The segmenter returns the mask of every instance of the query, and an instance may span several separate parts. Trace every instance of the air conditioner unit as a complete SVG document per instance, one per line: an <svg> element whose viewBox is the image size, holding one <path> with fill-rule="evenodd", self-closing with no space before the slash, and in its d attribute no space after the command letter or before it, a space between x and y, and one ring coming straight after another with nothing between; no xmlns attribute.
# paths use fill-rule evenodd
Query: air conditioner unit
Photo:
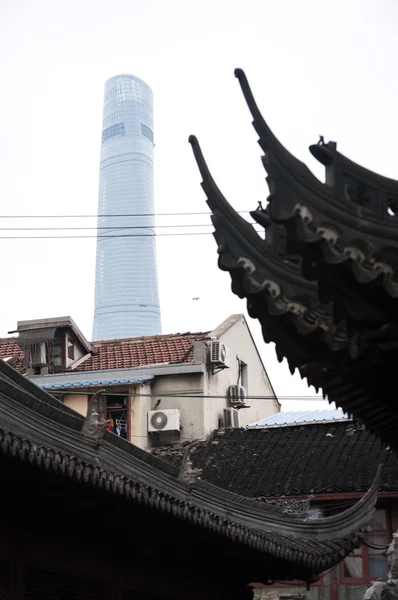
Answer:
<svg viewBox="0 0 398 600"><path fill-rule="evenodd" d="M228 390L228 394L231 405L236 408L241 408L250 407L250 403L247 397L247 389L240 385L231 385Z"/></svg>
<svg viewBox="0 0 398 600"><path fill-rule="evenodd" d="M159 433L169 431L180 431L180 411L177 409L166 409L162 410L148 411L148 433Z"/></svg>
<svg viewBox="0 0 398 600"><path fill-rule="evenodd" d="M210 363L214 365L227 366L228 362L228 352L227 348L225 344L221 342L216 340L210 342Z"/></svg>
<svg viewBox="0 0 398 600"><path fill-rule="evenodd" d="M229 428L239 428L240 424L239 411L234 408L226 408L224 409L223 410L223 419L224 427Z"/></svg>

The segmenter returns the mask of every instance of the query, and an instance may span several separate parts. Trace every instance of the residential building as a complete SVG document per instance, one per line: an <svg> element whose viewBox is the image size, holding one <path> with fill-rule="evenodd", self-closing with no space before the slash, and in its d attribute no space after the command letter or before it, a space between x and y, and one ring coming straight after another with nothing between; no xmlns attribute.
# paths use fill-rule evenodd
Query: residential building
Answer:
<svg viewBox="0 0 398 600"><path fill-rule="evenodd" d="M110 422L109 427L114 433L143 448L184 440L204 439L220 426L229 425L240 427L280 411L280 406L243 314L229 317L213 331L153 336L115 340L88 342L70 317L18 322L17 337L0 340L0 355L37 385L57 396L67 405L83 415L87 413L89 399L98 390L104 390L101 402L101 412Z"/></svg>
<svg viewBox="0 0 398 600"><path fill-rule="evenodd" d="M281 412L245 429L227 429L215 431L209 440L200 443L191 452L192 468L203 469L202 480L232 492L250 497L263 503L282 505L287 513L313 519L333 516L348 508L363 497L382 464L382 470L376 509L372 519L371 532L365 534L365 545L345 558L341 564L331 570L325 568L321 579L307 591L303 583L292 581L287 587L278 583L271 587L257 586L257 598L278 599L286 596L311 600L362 600L365 591L372 581L387 579L387 564L385 550L398 526L398 459L395 453L361 425L339 411L314 411L311 421L311 411L304 411L301 417L298 411L290 413ZM178 467L185 452L184 443L152 450L154 455Z"/></svg>
<svg viewBox="0 0 398 600"><path fill-rule="evenodd" d="M153 134L153 92L144 81L131 75L118 75L109 79L105 84L98 205L98 222L93 340L101 340L161 334L161 321L157 274L154 207L153 158L154 139Z"/></svg>
<svg viewBox="0 0 398 600"><path fill-rule="evenodd" d="M239 600L252 598L251 582L299 578L309 583L316 581L322 569L330 569L358 545L362 529L370 521L374 506L378 482L373 485L364 501L338 517L333 523L320 519L316 522L298 520L280 507L263 505L202 481L187 459L180 470L106 431L106 422L99 415L98 398L93 398L87 416L79 415L0 360L0 481L2 510L0 516L0 597L15 600L110 600ZM333 545L325 541L325 536L333 537Z"/></svg>

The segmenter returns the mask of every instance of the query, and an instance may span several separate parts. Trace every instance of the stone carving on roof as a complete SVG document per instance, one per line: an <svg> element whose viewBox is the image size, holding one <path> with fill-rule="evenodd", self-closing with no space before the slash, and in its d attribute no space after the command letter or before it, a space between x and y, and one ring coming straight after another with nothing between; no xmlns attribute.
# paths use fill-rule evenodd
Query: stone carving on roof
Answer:
<svg viewBox="0 0 398 600"><path fill-rule="evenodd" d="M87 414L82 427L82 432L99 440L103 438L110 421L103 418L100 413L99 402L101 396L106 392L102 389L93 394L90 400L89 399Z"/></svg>
<svg viewBox="0 0 398 600"><path fill-rule="evenodd" d="M260 497L256 499L265 503L278 506L282 508L282 512L286 514L294 514L302 516L304 518L308 514L310 507L312 496L303 500L299 500L287 498L282 497L274 499L270 499L265 497Z"/></svg>
<svg viewBox="0 0 398 600"><path fill-rule="evenodd" d="M187 446L185 450L181 465L179 472L179 478L186 483L190 485L194 485L199 478L203 471L203 469L199 468L194 468L191 458L191 454L194 449L199 443L199 441L194 441Z"/></svg>

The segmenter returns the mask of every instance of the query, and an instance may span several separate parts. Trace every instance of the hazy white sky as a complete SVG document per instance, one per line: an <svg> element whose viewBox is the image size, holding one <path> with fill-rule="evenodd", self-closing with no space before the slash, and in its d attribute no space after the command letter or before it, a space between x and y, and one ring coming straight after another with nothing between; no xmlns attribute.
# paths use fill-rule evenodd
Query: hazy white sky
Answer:
<svg viewBox="0 0 398 600"><path fill-rule="evenodd" d="M207 209L199 175L187 140L190 133L197 134L216 181L236 210L252 210L268 193L257 138L233 71L238 66L245 69L260 108L277 137L321 178L323 171L306 149L322 135L337 142L341 151L363 165L391 177L397 177L398 101L398 6L395 0L229 0L67 0L0 0L1 95L0 100L0 215L37 215L96 214L97 206L103 87L108 77L123 72L141 77L153 88L155 99L155 196L157 213L200 212ZM86 334L91 337L94 295L95 239L0 240L2 295L0 336L16 326L17 320L70 314ZM211 329L233 312L244 312L245 304L231 294L229 276L218 270L216 247L212 235L157 237L158 264L164 333ZM256 322L249 322L277 394L284 396L302 396L311 393L299 377L291 377L286 365L277 363L273 347L264 345ZM0 227L96 227L95 219L0 220ZM158 217L157 225L210 223L207 217ZM284 409L316 408L316 402L284 402ZM93 229L75 233L95 235Z"/></svg>

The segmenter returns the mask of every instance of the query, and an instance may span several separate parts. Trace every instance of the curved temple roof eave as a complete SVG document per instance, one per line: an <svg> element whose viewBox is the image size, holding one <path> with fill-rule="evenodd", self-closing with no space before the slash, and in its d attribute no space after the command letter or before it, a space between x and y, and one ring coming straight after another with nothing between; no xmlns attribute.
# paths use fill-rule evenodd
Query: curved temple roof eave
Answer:
<svg viewBox="0 0 398 600"><path fill-rule="evenodd" d="M309 185L315 186L321 191L323 191L323 185L311 171L306 164L297 159L291 152L287 150L274 134L263 117L255 99L246 76L242 69L237 68L234 73L239 82L245 100L253 119L253 126L260 138L258 142L260 146L265 153L270 152L279 158L280 161L290 170L297 173L300 179L304 178Z"/></svg>
<svg viewBox="0 0 398 600"><path fill-rule="evenodd" d="M200 488L204 487L206 497L210 503L215 499L220 499L220 493L223 501L228 508L228 515L232 518L236 518L249 527L248 519L258 531L278 531L288 536L324 540L351 535L369 525L376 503L381 479L382 465L379 466L372 485L366 493L360 500L343 512L332 516L314 520L295 517L274 510L269 505L259 504L257 500L252 500L218 488L205 482L199 482L192 490L192 498L201 496ZM212 511L217 512L217 506L212 505Z"/></svg>
<svg viewBox="0 0 398 600"><path fill-rule="evenodd" d="M196 504L198 509L212 512L222 519L228 519L257 532L273 531L278 534L283 530L289 537L314 537L320 539L350 535L370 522L381 478L381 465L370 489L360 501L341 514L316 521L305 521L286 515L272 507L222 489L200 480L193 486L188 485L179 479L177 470L171 472L166 463L127 443L123 444L110 433L106 432L101 452L102 469L111 470L112 465L119 464L118 470L124 477L138 479L143 483L170 495L181 501ZM2 399L0 406L0 420L10 424L12 417L19 423L22 415L28 409L29 421L22 427L25 431L24 437L34 443L36 447L44 444L65 453L79 455L81 460L91 462L92 451L90 442L80 429L74 411L70 411L70 417L65 411L63 405L25 379L16 375L13 369L4 363L0 373L0 392ZM40 412L33 409L32 403L41 405ZM60 406L55 412L51 405ZM65 427L69 432L65 438Z"/></svg>
<svg viewBox="0 0 398 600"><path fill-rule="evenodd" d="M252 550L293 564L299 569L318 573L335 564L360 544L364 529L370 522L376 500L380 473L366 496L353 507L339 516L311 522L283 514L282 510L245 497L236 495L200 480L190 485L181 479L177 469L109 432L105 431L99 450L98 439L85 428L85 419L15 372L5 363L0 366L0 452L17 460L24 461L53 473L77 480L82 484L96 487L148 506L162 513L172 515Z"/></svg>

